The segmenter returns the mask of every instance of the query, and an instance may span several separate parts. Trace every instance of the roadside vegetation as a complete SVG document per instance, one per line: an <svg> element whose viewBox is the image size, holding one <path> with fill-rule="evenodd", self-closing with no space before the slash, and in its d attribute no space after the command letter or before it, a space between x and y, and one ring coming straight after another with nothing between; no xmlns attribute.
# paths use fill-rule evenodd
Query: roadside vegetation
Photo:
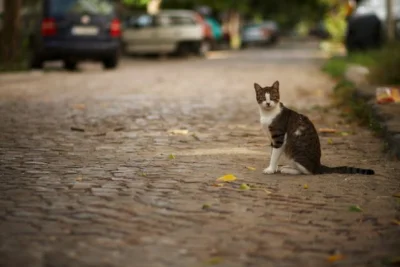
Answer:
<svg viewBox="0 0 400 267"><path fill-rule="evenodd" d="M377 136L383 133L382 128L374 113L372 106L366 100L356 93L356 86L345 78L345 73L348 67L352 65L359 65L368 68L369 72L368 79L369 83L376 85L393 85L400 84L400 44L391 44L379 50L364 52L353 53L346 56L340 56L333 57L327 61L322 69L338 81L333 91L333 97L335 106L341 109L344 117L350 121L356 122L361 125L369 127Z"/></svg>

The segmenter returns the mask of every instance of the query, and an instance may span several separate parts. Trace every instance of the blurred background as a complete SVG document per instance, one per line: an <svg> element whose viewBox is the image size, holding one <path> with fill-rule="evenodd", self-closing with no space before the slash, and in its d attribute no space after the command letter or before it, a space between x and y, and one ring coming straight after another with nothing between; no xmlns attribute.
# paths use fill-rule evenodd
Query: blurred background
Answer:
<svg viewBox="0 0 400 267"><path fill-rule="evenodd" d="M282 38L315 38L321 41L320 48L330 53L337 54L380 49L387 42L393 42L400 37L400 0L291 0L285 1L271 0L111 0L0 0L0 70L14 70L32 68L41 69L46 61L61 60L65 68L73 70L80 61L93 60L102 63L105 68L117 68L120 57L124 55L166 54L185 55L193 54L203 57L212 50L245 49L256 46L268 48L279 43Z"/></svg>

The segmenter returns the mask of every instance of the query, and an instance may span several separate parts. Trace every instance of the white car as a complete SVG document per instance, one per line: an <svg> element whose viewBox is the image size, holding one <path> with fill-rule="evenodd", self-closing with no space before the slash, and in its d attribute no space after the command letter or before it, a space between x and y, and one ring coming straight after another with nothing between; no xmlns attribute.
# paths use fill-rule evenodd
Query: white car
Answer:
<svg viewBox="0 0 400 267"><path fill-rule="evenodd" d="M122 39L125 52L129 54L165 54L177 52L180 53L188 53L192 52L202 56L209 50L209 46L204 37L205 33L203 21L199 15L195 12L187 10L164 10L155 16L144 14L129 17L125 22Z"/></svg>

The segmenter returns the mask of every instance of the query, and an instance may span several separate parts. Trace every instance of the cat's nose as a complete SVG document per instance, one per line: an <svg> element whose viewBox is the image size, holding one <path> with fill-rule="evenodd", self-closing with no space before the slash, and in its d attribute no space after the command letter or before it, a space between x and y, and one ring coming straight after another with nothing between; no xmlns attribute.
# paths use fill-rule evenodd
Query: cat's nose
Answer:
<svg viewBox="0 0 400 267"><path fill-rule="evenodd" d="M269 108L270 104L270 103L266 103L266 104Z"/></svg>

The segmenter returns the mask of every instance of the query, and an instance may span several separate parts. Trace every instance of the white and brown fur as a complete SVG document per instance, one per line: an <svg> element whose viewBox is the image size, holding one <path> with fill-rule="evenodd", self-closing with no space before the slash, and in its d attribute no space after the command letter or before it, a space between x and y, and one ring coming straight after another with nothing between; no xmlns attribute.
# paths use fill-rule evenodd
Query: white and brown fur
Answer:
<svg viewBox="0 0 400 267"><path fill-rule="evenodd" d="M285 107L280 101L279 82L277 81L270 87L262 87L255 83L254 86L256 93L256 98L259 105L260 115L260 121L263 128L269 136L271 141L272 152L269 166L263 172L268 174L272 174L278 172L278 162L283 152L291 162L289 166L282 167L279 171L285 174L311 174L334 173L356 173L369 175L374 174L374 170L343 166L339 167L329 167L325 166L320 163L321 153L320 143L318 134L312 122L305 116Z"/></svg>

